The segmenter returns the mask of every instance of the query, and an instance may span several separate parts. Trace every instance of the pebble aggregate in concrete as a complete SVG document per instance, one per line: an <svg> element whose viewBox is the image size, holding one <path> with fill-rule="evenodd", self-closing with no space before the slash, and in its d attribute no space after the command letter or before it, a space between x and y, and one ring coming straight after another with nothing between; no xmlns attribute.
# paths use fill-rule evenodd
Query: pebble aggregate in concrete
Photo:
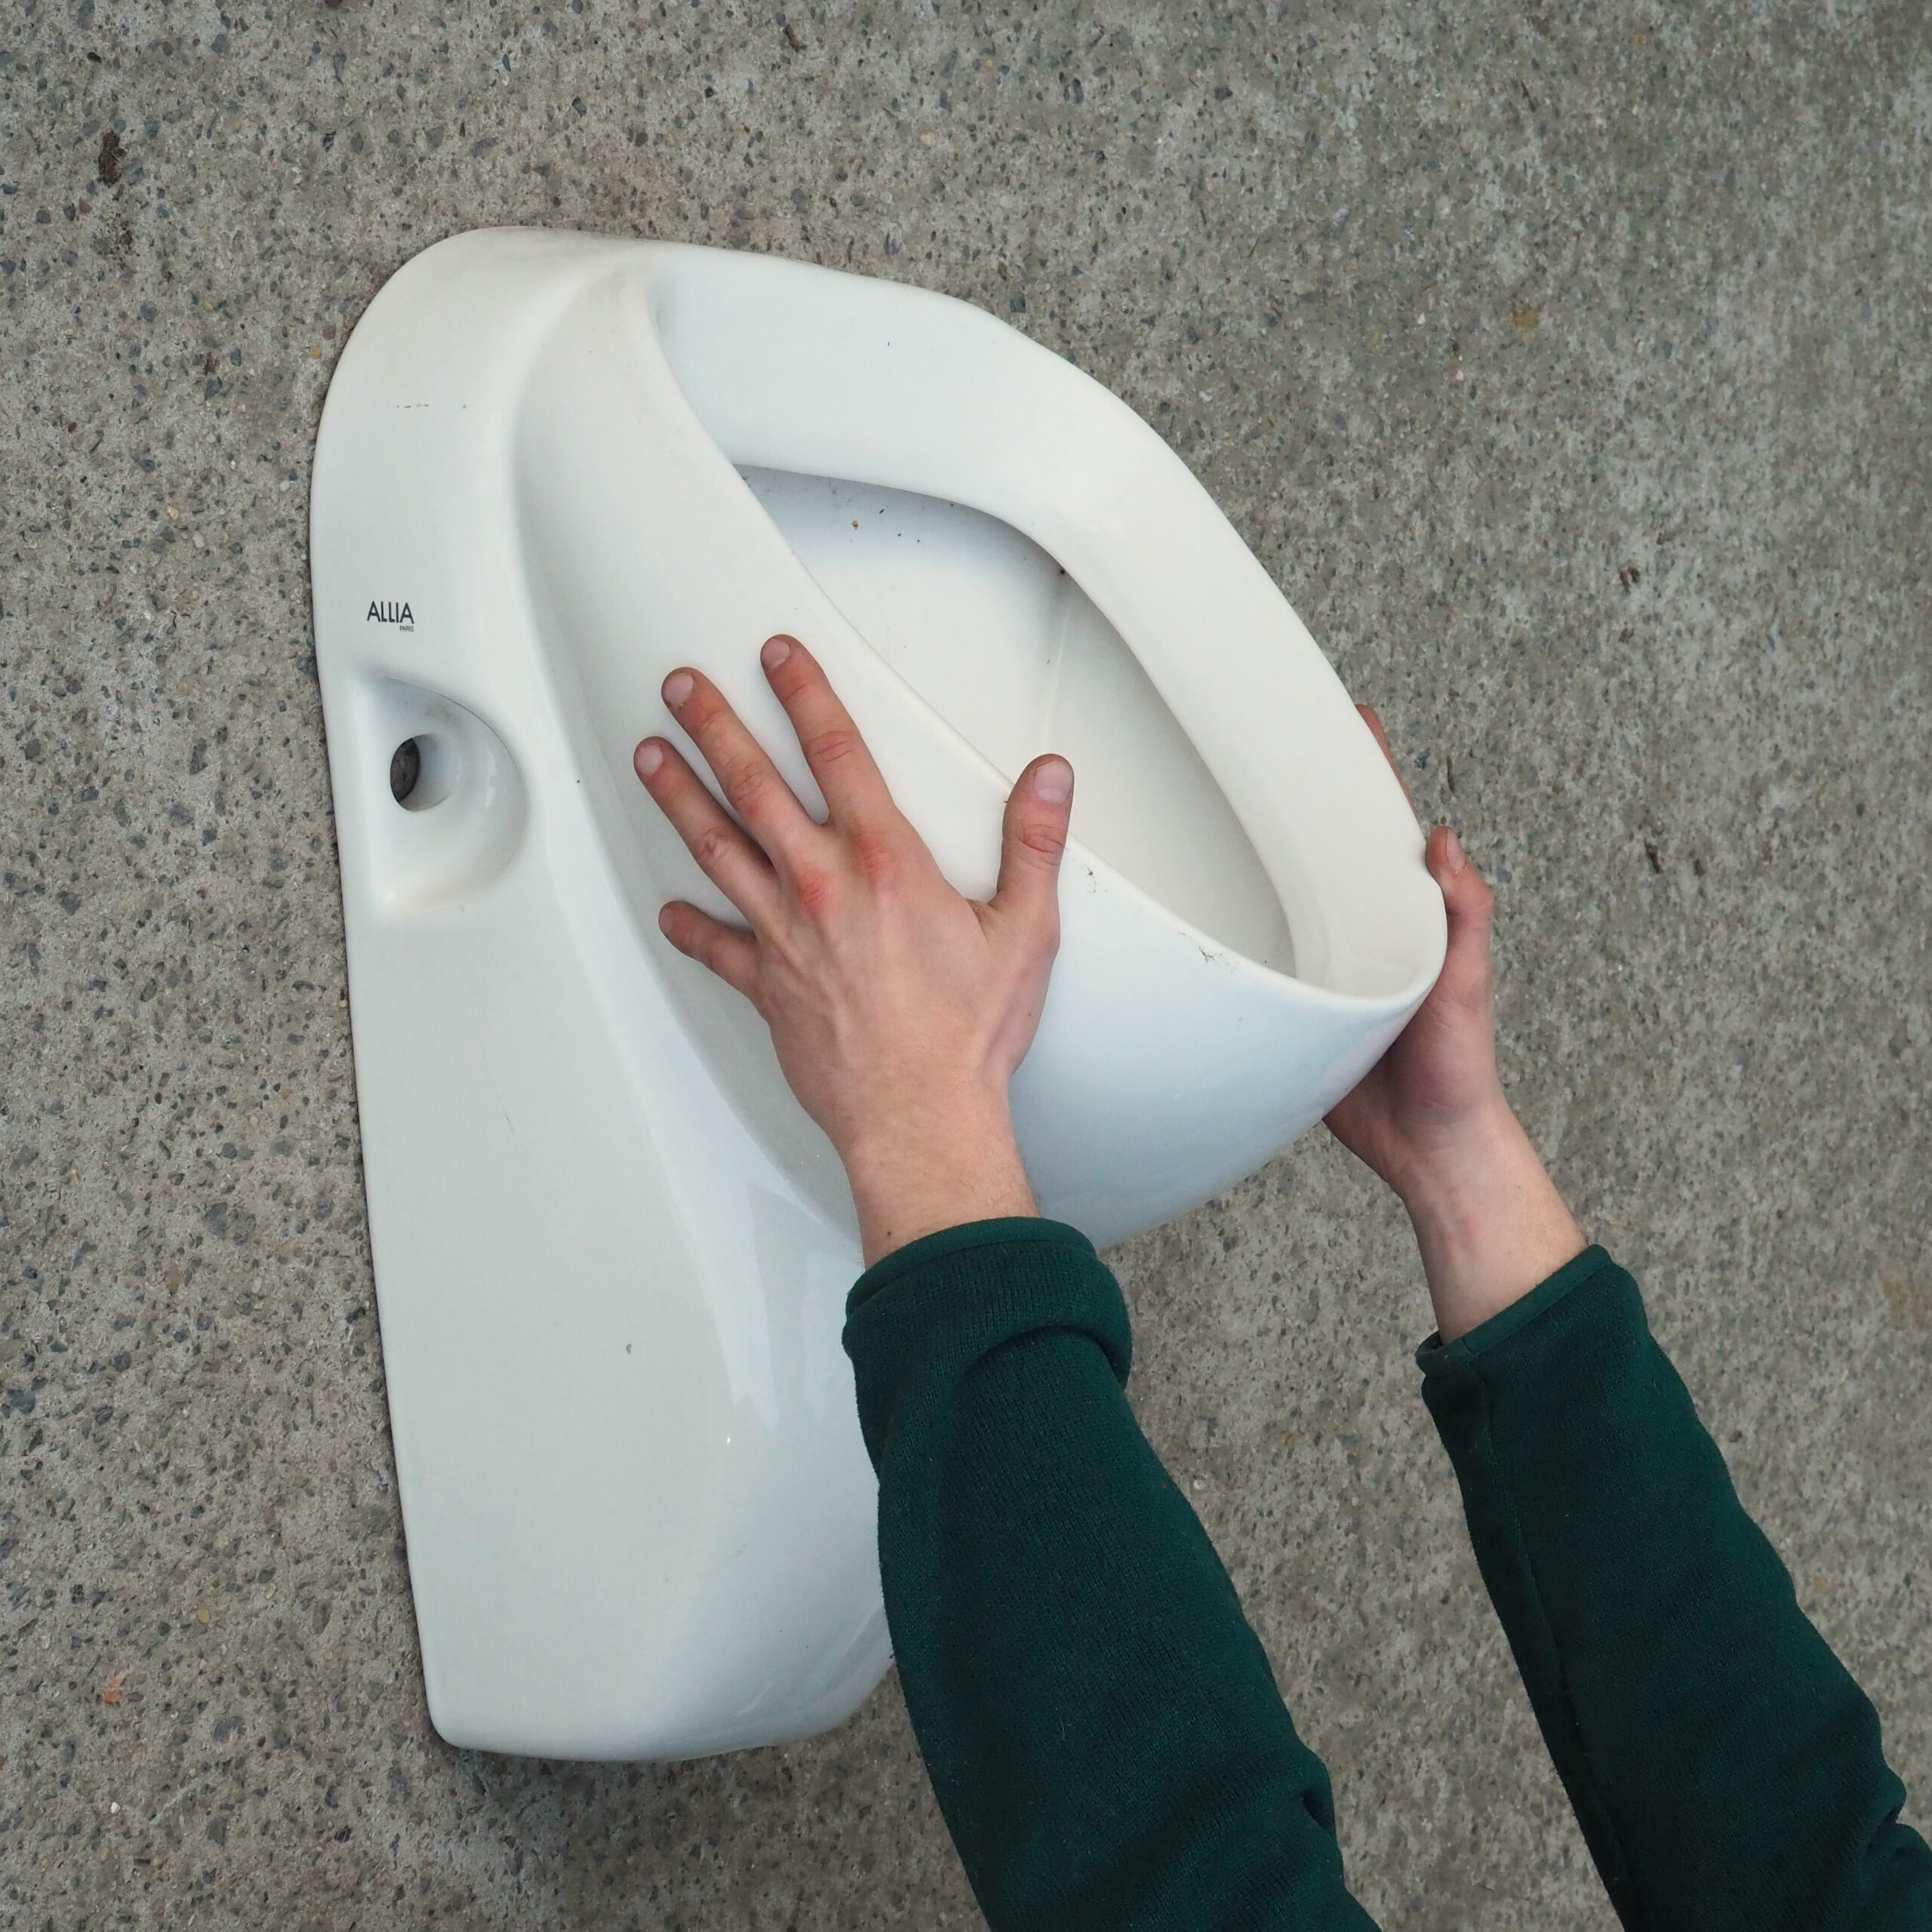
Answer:
<svg viewBox="0 0 1932 1932"><path fill-rule="evenodd" d="M412 252L455 229L520 221L768 249L939 288L988 306L1126 395L1192 464L1395 740L1420 811L1454 820L1498 889L1502 1057L1512 1095L1584 1223L1639 1272L1662 1332L1815 1617L1878 1700L1919 1823L1932 1765L1928 1065L1932 660L1925 575L1932 430L1932 26L1917 5L1278 6L568 4L5 0L0 8L0 1926L823 1927L975 1922L891 1683L843 1730L804 1746L673 1767L574 1767L451 1752L426 1724L399 1538L364 1221L330 804L307 614L303 513L315 420L334 360L373 291ZM1427 1321L1398 1208L1318 1134L1224 1198L1117 1257L1137 1318L1140 1412L1226 1553L1304 1730L1329 1760L1354 1884L1392 1928L1611 1925L1481 1592L1407 1355Z"/></svg>

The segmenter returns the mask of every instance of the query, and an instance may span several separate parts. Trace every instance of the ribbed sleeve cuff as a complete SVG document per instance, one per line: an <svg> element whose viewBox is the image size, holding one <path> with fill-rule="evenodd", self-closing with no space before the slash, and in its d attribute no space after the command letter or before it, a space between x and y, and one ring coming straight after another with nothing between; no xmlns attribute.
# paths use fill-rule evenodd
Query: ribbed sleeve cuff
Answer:
<svg viewBox="0 0 1932 1932"><path fill-rule="evenodd" d="M1096 1252L1087 1237L1071 1226L1034 1217L989 1219L961 1224L923 1237L888 1254L865 1272L849 1293L847 1304L848 1318L875 1294L908 1273L923 1266L977 1248L1038 1244L1070 1248L1092 1259Z"/></svg>
<svg viewBox="0 0 1932 1932"><path fill-rule="evenodd" d="M1594 1244L1565 1264L1528 1294L1476 1327L1447 1345L1433 1334L1416 1350L1415 1360L1426 1377L1453 1376L1469 1369L1481 1358L1518 1336L1606 1269L1617 1269L1606 1248Z"/></svg>
<svg viewBox="0 0 1932 1932"><path fill-rule="evenodd" d="M971 1223L927 1236L886 1257L863 1275L848 1296L843 1343L854 1365L862 1432L875 1463L895 1409L937 1384L956 1383L974 1362L1022 1335L1045 1331L1074 1331L1088 1336L1103 1349L1116 1377L1124 1383L1131 1362L1131 1326L1118 1286L1084 1235L1068 1225L1036 1218L1011 1218Z"/></svg>

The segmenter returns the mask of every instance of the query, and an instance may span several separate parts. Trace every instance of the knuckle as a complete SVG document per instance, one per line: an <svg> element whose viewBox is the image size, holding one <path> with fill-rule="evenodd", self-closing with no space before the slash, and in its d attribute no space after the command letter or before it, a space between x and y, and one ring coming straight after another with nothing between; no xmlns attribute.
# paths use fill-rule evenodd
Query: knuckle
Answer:
<svg viewBox="0 0 1932 1932"><path fill-rule="evenodd" d="M734 810L743 817L755 816L768 793L768 783L763 771L748 761L736 764L721 778L726 797Z"/></svg>
<svg viewBox="0 0 1932 1932"><path fill-rule="evenodd" d="M1031 820L1023 823L1018 831L1020 844L1039 859L1057 862L1063 852L1068 835L1063 823Z"/></svg>
<svg viewBox="0 0 1932 1932"><path fill-rule="evenodd" d="M903 861L897 841L890 832L876 827L866 827L854 832L850 844L853 863L860 877L868 884L875 888L890 887L900 877Z"/></svg>
<svg viewBox="0 0 1932 1932"><path fill-rule="evenodd" d="M832 870L817 865L806 865L796 869L793 879L793 893L799 909L809 918L822 920L830 916L839 903L838 881Z"/></svg>
<svg viewBox="0 0 1932 1932"><path fill-rule="evenodd" d="M706 874L713 874L728 863L735 849L735 838L731 828L722 824L711 823L701 829L692 839L691 848L695 859Z"/></svg>
<svg viewBox="0 0 1932 1932"><path fill-rule="evenodd" d="M815 767L835 767L851 760L859 749L856 731L847 724L832 724L812 734L804 746L808 760Z"/></svg>

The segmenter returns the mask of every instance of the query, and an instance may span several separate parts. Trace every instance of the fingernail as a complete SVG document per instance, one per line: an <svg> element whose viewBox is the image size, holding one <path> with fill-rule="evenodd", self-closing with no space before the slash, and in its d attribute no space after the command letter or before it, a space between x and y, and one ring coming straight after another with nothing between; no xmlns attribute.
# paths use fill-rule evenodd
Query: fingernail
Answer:
<svg viewBox="0 0 1932 1932"><path fill-rule="evenodd" d="M791 654L793 641L783 635L775 635L768 640L762 648L761 656L764 667L768 673L774 672L785 663Z"/></svg>
<svg viewBox="0 0 1932 1932"><path fill-rule="evenodd" d="M1459 875L1466 868L1467 863L1466 855L1454 831L1450 829L1444 844L1444 856L1447 869L1452 875Z"/></svg>
<svg viewBox="0 0 1932 1932"><path fill-rule="evenodd" d="M1033 777L1033 788L1037 797L1044 802L1057 805L1066 803L1070 798L1074 781L1071 766L1063 759L1051 757L1037 767Z"/></svg>
<svg viewBox="0 0 1932 1932"><path fill-rule="evenodd" d="M662 688L663 698L667 705L675 710L688 699L694 688L694 681L689 672L678 670L671 674L665 681Z"/></svg>
<svg viewBox="0 0 1932 1932"><path fill-rule="evenodd" d="M635 759L635 768L641 779L647 781L654 775L663 763L665 749L660 742L650 740L641 744L637 751Z"/></svg>
<svg viewBox="0 0 1932 1932"><path fill-rule="evenodd" d="M672 907L669 903L660 908L658 919L660 931L668 937L672 928Z"/></svg>

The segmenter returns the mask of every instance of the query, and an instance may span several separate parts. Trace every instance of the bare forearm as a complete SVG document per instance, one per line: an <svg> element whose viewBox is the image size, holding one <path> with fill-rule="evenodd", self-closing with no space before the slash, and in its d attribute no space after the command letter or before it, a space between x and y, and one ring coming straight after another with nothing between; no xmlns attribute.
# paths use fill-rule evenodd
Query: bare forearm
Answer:
<svg viewBox="0 0 1932 1932"><path fill-rule="evenodd" d="M1035 1217L1038 1211L1015 1142L1004 1094L934 1094L915 1117L908 1111L846 1152L845 1162L860 1224L864 1260L868 1267L909 1243L944 1229L981 1220Z"/></svg>
<svg viewBox="0 0 1932 1932"><path fill-rule="evenodd" d="M1454 1151L1406 1187L1403 1197L1417 1239L1439 1334L1444 1343L1454 1341L1521 1298L1583 1250L1587 1243L1536 1152L1499 1091L1479 1129L1459 1140Z"/></svg>

